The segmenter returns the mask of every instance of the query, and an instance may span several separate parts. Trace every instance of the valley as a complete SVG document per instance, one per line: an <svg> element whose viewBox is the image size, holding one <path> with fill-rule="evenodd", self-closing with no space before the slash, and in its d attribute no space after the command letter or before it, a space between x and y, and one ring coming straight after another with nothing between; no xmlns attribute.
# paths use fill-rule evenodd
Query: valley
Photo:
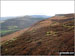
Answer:
<svg viewBox="0 0 75 56"><path fill-rule="evenodd" d="M74 19L75 14L74 13L72 14L66 14L62 15L62 14L51 17L47 19L44 19L33 24L29 27L27 29L25 28L19 31L15 32L14 33L3 37L1 42L1 54L4 55L59 55L60 52L74 52L74 30L75 24L74 26L74 21L75 17Z"/></svg>

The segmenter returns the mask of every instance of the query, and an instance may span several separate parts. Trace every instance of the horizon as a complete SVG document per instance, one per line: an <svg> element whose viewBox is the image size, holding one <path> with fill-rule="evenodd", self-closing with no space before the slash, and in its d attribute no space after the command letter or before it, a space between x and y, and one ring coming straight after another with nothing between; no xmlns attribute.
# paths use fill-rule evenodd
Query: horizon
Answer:
<svg viewBox="0 0 75 56"><path fill-rule="evenodd" d="M33 15L40 15L53 16L56 14L63 14L74 13L74 1L1 1L1 17L16 17L20 16Z"/></svg>
<svg viewBox="0 0 75 56"><path fill-rule="evenodd" d="M23 15L21 16L4 16L7 17L19 17L30 16L34 16L32 15ZM38 15L41 16L47 16L51 17L56 15L58 14L56 14L51 16L49 15ZM75 13L63 13L66 14L75 14ZM35 15L35 16L39 16L37 15L39 14ZM0 18L2 18L1 16Z"/></svg>
<svg viewBox="0 0 75 56"><path fill-rule="evenodd" d="M47 15L23 15L21 16L5 16L8 17L19 17L30 16L49 16ZM49 17L51 17L50 15ZM1 16L1 18L2 18L2 17Z"/></svg>

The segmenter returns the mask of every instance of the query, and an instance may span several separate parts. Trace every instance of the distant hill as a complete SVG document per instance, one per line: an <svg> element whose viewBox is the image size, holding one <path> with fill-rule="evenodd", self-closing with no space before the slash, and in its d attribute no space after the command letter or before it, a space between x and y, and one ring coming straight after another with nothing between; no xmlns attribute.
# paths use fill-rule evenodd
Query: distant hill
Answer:
<svg viewBox="0 0 75 56"><path fill-rule="evenodd" d="M15 31L16 31L29 27L33 24L41 20L46 19L50 16L40 15L28 15L26 16L17 17L13 17L9 18L11 17L6 17L4 20L2 17L1 21L2 20L0 24L1 24L1 28L0 28L2 33L1 36L3 36L11 33Z"/></svg>
<svg viewBox="0 0 75 56"><path fill-rule="evenodd" d="M6 21L1 24L1 29L8 29L8 26L17 26L19 28L24 28L29 26L33 24L38 21L48 18L48 16L43 16L45 15L41 16L43 15L34 15L30 16L26 16L13 18L5 20ZM4 20L3 18L2 20Z"/></svg>
<svg viewBox="0 0 75 56"><path fill-rule="evenodd" d="M48 18L52 16L40 15L31 15L32 17L39 18Z"/></svg>
<svg viewBox="0 0 75 56"><path fill-rule="evenodd" d="M52 16L40 15L25 15L27 16L22 16L23 17L30 16L34 18L48 18ZM21 17L21 16L12 16L10 17L0 17L0 22L2 19L2 21L10 19L18 18Z"/></svg>
<svg viewBox="0 0 75 56"><path fill-rule="evenodd" d="M75 28L74 23L74 16L75 14L66 14L63 16L54 16L50 18L42 20L34 24L26 30L25 31L21 31L22 34L19 35L17 31L15 34L12 34L13 36L10 35L8 37L7 35L5 39L8 38L9 38L9 39L10 40L6 40L0 43L3 43L1 47L1 51L2 53L0 54L5 55L58 55L60 51L61 52L74 52L74 26ZM12 37L11 38L14 38L12 39L10 39L10 37L10 36ZM18 36L15 37L15 35L16 35Z"/></svg>

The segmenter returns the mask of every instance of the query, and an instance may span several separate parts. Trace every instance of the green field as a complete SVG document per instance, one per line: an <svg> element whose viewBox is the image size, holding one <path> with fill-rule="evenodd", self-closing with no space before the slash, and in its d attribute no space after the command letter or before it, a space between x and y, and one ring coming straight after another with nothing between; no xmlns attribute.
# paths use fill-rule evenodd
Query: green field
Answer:
<svg viewBox="0 0 75 56"><path fill-rule="evenodd" d="M21 29L15 29L13 30L0 30L0 32L1 36L8 35L9 34L17 31Z"/></svg>

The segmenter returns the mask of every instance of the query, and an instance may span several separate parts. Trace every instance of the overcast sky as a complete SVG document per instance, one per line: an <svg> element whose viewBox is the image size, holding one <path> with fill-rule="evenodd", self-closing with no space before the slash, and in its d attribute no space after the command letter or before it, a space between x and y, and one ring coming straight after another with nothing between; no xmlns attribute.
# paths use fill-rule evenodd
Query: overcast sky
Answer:
<svg viewBox="0 0 75 56"><path fill-rule="evenodd" d="M31 15L47 15L52 16L56 14L70 13L74 13L74 1L1 1L1 17L5 17L10 16L8 17L13 16L18 16Z"/></svg>

